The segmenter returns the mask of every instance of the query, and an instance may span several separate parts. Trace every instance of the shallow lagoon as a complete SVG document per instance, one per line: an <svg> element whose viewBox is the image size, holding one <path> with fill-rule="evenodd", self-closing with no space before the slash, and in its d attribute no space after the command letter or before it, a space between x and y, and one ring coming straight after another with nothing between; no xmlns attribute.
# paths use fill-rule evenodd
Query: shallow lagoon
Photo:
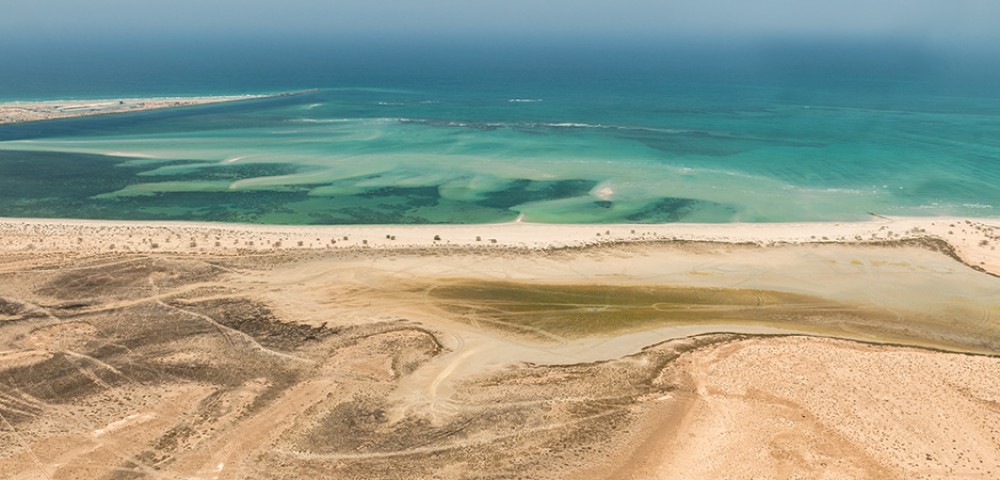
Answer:
<svg viewBox="0 0 1000 480"><path fill-rule="evenodd" d="M524 70L495 68L491 83L478 76L427 75L410 77L401 88L327 88L298 95L214 105L0 127L0 216L214 221L283 224L476 223L509 221L523 214L526 221L576 223L840 221L865 219L870 212L885 215L943 215L996 217L1000 209L1000 100L949 88L947 81L897 71L875 77L847 70L838 78L816 77L815 72L790 70L779 77L680 75L620 66L621 72L552 68L533 71L534 81L518 81ZM369 78L375 84L390 83L386 74Z"/></svg>

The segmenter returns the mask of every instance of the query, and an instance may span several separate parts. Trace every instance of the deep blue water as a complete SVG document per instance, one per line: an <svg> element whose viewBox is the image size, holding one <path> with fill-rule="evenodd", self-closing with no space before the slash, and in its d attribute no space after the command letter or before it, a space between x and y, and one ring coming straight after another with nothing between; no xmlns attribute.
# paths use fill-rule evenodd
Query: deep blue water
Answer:
<svg viewBox="0 0 1000 480"><path fill-rule="evenodd" d="M872 214L1000 216L1000 90L995 65L978 57L898 45L860 44L765 44L739 47L656 44L606 46L587 44L493 46L441 41L408 43L173 44L0 47L12 68L0 71L0 101L264 93L319 89L302 95L211 106L0 126L0 216L203 220L272 223L470 223L509 220L523 213L528 221L567 222L770 221L863 219Z"/></svg>

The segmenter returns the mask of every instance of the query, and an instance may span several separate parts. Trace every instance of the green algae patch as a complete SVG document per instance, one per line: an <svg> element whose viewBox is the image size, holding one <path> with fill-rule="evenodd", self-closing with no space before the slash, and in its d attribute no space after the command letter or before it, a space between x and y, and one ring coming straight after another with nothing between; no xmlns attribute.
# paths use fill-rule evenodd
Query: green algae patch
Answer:
<svg viewBox="0 0 1000 480"><path fill-rule="evenodd" d="M996 352L996 345L987 344L960 324L943 321L933 311L921 316L903 317L894 312L867 304L852 305L820 297L773 290L671 286L623 286L544 284L486 281L457 281L425 289L430 300L448 317L476 326L543 341L564 341L597 336L613 336L668 327L705 326L707 332L717 325L720 332L733 327L756 327L882 343L891 343L981 353Z"/></svg>

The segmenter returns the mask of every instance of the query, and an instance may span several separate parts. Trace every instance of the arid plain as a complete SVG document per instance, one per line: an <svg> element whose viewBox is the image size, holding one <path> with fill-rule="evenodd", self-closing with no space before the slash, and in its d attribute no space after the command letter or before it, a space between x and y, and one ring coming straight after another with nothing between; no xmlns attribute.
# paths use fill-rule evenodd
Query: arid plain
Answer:
<svg viewBox="0 0 1000 480"><path fill-rule="evenodd" d="M852 224L559 226L524 224L400 227L272 227L0 219L0 476L13 479L214 478L668 479L673 478L997 478L1000 474L1000 289L1000 224L982 219L882 219Z"/></svg>

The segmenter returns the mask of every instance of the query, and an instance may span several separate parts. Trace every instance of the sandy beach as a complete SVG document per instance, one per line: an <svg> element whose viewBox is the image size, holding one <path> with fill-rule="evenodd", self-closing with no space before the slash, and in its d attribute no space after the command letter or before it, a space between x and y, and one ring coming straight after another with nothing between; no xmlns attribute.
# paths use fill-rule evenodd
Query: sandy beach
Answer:
<svg viewBox="0 0 1000 480"><path fill-rule="evenodd" d="M1000 221L991 219L874 217L869 222L800 224L549 225L518 222L486 225L280 226L0 218L0 415L0 469L15 478L102 478L123 474L169 478L713 478L993 478L999 474L1000 328Z"/></svg>
<svg viewBox="0 0 1000 480"><path fill-rule="evenodd" d="M18 102L0 103L0 125L78 117L133 112L157 109L183 107L253 99L266 97L262 95L240 95L232 96L180 97L152 98L93 99L89 100L61 100L30 102Z"/></svg>
<svg viewBox="0 0 1000 480"><path fill-rule="evenodd" d="M399 225L301 226L252 225L189 222L144 222L85 220L0 218L1 252L15 251L102 253L187 253L225 255L287 251L359 249L383 250L432 248L441 250L506 248L538 250L572 248L621 243L695 242L748 243L763 246L790 244L854 244L861 245L919 241L947 245L954 255L973 268L1000 276L1000 220L988 219L936 217L879 217L866 222L820 223L642 224L592 225L570 224L540 224L519 222L473 225Z"/></svg>

